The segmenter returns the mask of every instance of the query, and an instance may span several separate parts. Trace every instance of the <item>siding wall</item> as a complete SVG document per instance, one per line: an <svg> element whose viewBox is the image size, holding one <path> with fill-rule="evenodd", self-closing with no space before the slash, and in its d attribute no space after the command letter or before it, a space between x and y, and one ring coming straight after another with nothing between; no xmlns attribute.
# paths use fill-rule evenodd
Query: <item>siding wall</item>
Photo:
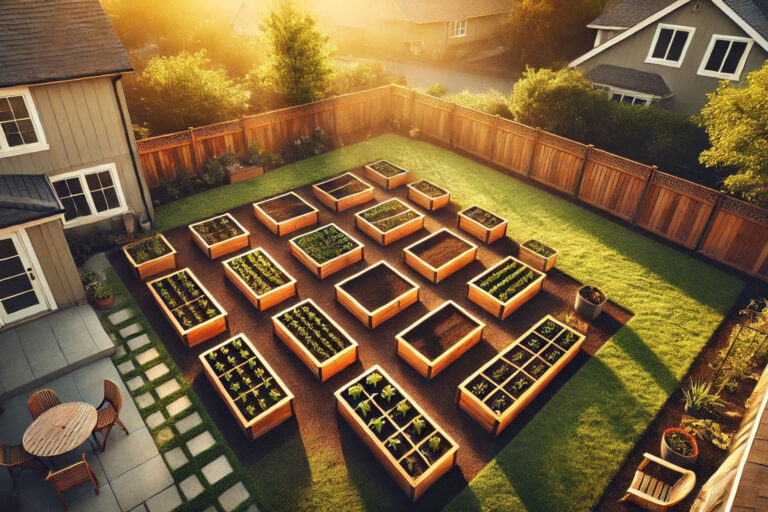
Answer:
<svg viewBox="0 0 768 512"><path fill-rule="evenodd" d="M77 268L67 245L61 220L57 219L45 223L25 228L49 287L59 309L82 303L86 300L85 293L81 284Z"/></svg>

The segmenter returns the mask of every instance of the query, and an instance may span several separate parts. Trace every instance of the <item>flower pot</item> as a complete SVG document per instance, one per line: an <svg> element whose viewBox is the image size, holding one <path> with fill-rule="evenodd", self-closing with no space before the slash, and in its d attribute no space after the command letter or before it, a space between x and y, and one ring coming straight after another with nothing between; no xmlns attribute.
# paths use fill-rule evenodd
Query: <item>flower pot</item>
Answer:
<svg viewBox="0 0 768 512"><path fill-rule="evenodd" d="M93 304L96 309L101 311L110 309L114 303L114 295L110 295L108 298L100 300L95 298L92 299Z"/></svg>
<svg viewBox="0 0 768 512"><path fill-rule="evenodd" d="M663 432L660 449L661 457L665 460L682 467L689 468L694 466L697 460L699 452L697 443L694 437L682 428L669 428ZM686 437L690 442L693 448L693 453L690 455L685 455L673 450L667 440L667 434L680 433Z"/></svg>
<svg viewBox="0 0 768 512"><path fill-rule="evenodd" d="M583 286L577 292L574 305L576 312L588 321L593 321L599 316L607 299L606 295L596 288L591 286Z"/></svg>

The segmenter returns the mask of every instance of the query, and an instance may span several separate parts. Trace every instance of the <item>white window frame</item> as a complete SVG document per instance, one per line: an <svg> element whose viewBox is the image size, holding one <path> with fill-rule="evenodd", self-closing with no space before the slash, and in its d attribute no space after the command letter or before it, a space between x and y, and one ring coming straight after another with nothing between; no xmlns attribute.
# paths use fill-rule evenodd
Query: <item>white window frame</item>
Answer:
<svg viewBox="0 0 768 512"><path fill-rule="evenodd" d="M118 175L115 163L106 164L70 172L50 177L52 184L62 180L77 177L79 178L87 202L92 213L86 216L80 216L70 220L62 220L65 228L69 228L101 221L105 219L120 215L129 211ZM104 171L110 171L114 186L120 203L119 207L107 210L98 213L92 199L90 191L85 180L85 176L91 174Z"/></svg>
<svg viewBox="0 0 768 512"><path fill-rule="evenodd" d="M467 33L467 19L456 19L451 22L450 30L451 32L451 38L457 38L466 37ZM461 27L461 30L458 28Z"/></svg>
<svg viewBox="0 0 768 512"><path fill-rule="evenodd" d="M693 38L696 28L684 26L659 23L657 26L655 34L645 61L646 63L655 64L671 67L680 68L686 56L689 47ZM678 61L674 61L663 59L655 58L652 56L656 47L660 34L663 29L670 29L670 30L687 32L688 36Z"/></svg>
<svg viewBox="0 0 768 512"><path fill-rule="evenodd" d="M35 143L18 146L10 147L7 142L4 132L0 128L0 158L15 156L40 151L48 150L49 148L36 107L28 88L24 87L18 87L16 88L10 88L0 89L0 97L22 96L26 104L38 141Z"/></svg>
<svg viewBox="0 0 768 512"><path fill-rule="evenodd" d="M659 99L659 96L634 91L603 84L594 84L605 90L610 100L616 101L612 99L614 94L618 94L622 96L631 96L635 98L644 100L647 102L639 106L650 106L652 101Z"/></svg>
<svg viewBox="0 0 768 512"><path fill-rule="evenodd" d="M711 39L707 49L701 62L697 74L702 76L738 81L744 68L751 49L754 43L754 39L743 37L726 35L714 34ZM735 73L731 74L707 70L705 67L710 57L715 45L718 40L725 40L731 43L736 42L745 42L747 45L742 56ZM725 61L725 57L721 64L721 68ZM729 45L729 52L731 46ZM726 53L726 59L728 54Z"/></svg>

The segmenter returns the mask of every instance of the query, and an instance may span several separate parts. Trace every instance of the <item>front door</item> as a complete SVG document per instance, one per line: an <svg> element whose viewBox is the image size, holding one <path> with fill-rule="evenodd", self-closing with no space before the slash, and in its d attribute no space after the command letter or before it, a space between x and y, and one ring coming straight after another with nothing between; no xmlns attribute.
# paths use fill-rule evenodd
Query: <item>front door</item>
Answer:
<svg viewBox="0 0 768 512"><path fill-rule="evenodd" d="M0 235L0 318L5 325L49 309L44 290L44 284L33 267L29 252L31 250L17 233Z"/></svg>

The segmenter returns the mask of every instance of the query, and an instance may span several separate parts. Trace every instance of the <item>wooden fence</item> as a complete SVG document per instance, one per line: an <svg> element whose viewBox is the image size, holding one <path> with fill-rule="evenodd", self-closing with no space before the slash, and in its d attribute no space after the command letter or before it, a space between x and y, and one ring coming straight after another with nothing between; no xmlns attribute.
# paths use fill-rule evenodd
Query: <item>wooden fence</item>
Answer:
<svg viewBox="0 0 768 512"><path fill-rule="evenodd" d="M141 140L137 143L148 186L154 187L165 181L173 181L179 171L197 175L207 159L225 151L241 152L255 139L267 150L280 151L290 141L310 133L318 125L338 139L358 131L390 125L397 129L418 128L426 139L460 150L542 184L717 261L768 281L768 211L726 196L722 193L660 171L656 167L643 164L534 128L465 107L400 86L393 85L329 99L306 105L275 111L159 137Z"/></svg>

